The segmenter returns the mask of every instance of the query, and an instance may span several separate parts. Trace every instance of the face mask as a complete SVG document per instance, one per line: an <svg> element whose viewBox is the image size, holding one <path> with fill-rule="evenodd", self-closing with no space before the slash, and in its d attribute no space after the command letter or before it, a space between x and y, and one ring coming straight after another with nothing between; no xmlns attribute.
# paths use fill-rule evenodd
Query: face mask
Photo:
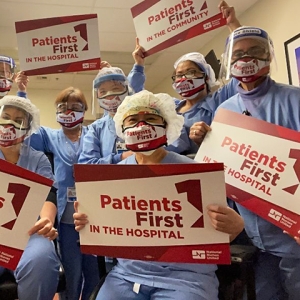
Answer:
<svg viewBox="0 0 300 300"><path fill-rule="evenodd" d="M244 57L234 62L231 67L231 75L240 81L246 83L255 81L261 77L269 73L270 67L270 62L267 60L263 60L255 58L249 57Z"/></svg>
<svg viewBox="0 0 300 300"><path fill-rule="evenodd" d="M0 76L0 97L4 97L10 90L12 86L12 80L10 80L4 77Z"/></svg>
<svg viewBox="0 0 300 300"><path fill-rule="evenodd" d="M174 82L172 86L174 90L184 98L184 99L191 100L197 97L200 91L201 92L205 87L205 79L203 78L188 79L182 78L179 82Z"/></svg>
<svg viewBox="0 0 300 300"><path fill-rule="evenodd" d="M109 112L114 113L118 110L117 109L122 102L128 94L128 91L125 91L124 93L116 95L116 94L109 96L115 96L111 99L110 100L103 97L104 98L98 98L98 102L100 107ZM106 97L108 97L107 94Z"/></svg>
<svg viewBox="0 0 300 300"><path fill-rule="evenodd" d="M67 128L73 128L77 126L83 122L84 114L84 112L78 112L70 110L65 111L67 112L61 113L57 113L56 118L57 122L61 124L63 126Z"/></svg>
<svg viewBox="0 0 300 300"><path fill-rule="evenodd" d="M26 136L28 129L29 128L23 128L21 129L19 124L18 123L16 127L15 122L12 121L10 122L5 122L5 124L0 124L0 146L4 147L8 147L13 145L18 144L23 142Z"/></svg>
<svg viewBox="0 0 300 300"><path fill-rule="evenodd" d="M143 154L149 155L153 153L152 149L154 150L164 145L167 145L166 130L166 125L156 125L150 124L144 121L142 121L133 126L124 128L123 132L126 138L124 138L126 147L128 150L132 150L134 152L143 152Z"/></svg>

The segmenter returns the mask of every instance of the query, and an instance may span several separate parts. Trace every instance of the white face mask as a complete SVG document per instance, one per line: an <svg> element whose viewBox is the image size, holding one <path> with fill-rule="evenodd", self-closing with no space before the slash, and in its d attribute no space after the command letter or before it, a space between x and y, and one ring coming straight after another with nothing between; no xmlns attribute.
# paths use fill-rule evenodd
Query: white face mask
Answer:
<svg viewBox="0 0 300 300"><path fill-rule="evenodd" d="M115 113L117 110L117 109L128 94L128 93L127 89L126 91L121 93L122 94L108 94L101 98L97 98L98 100L99 106L105 110L111 113ZM111 99L107 99L108 96L115 96Z"/></svg>
<svg viewBox="0 0 300 300"><path fill-rule="evenodd" d="M270 67L270 61L268 60L263 60L255 58L251 58L249 61L249 57L244 57L234 62L231 67L231 75L235 78L242 82L251 82L255 81L259 78L269 73Z"/></svg>
<svg viewBox="0 0 300 300"><path fill-rule="evenodd" d="M24 140L28 131L28 128L20 128L20 125L15 123L15 122L9 120L9 121L1 123L0 126L0 146L4 147L8 147L17 144L22 143Z"/></svg>
<svg viewBox="0 0 300 300"><path fill-rule="evenodd" d="M10 90L12 86L12 80L10 80L4 77L0 76L0 96L1 98L5 96Z"/></svg>
<svg viewBox="0 0 300 300"><path fill-rule="evenodd" d="M134 152L143 152L143 154L150 155L158 148L162 146L167 144L166 131L166 125L156 125L150 124L144 121L141 121L133 126L128 127L124 128L123 132L125 137L124 137L126 148Z"/></svg>
<svg viewBox="0 0 300 300"><path fill-rule="evenodd" d="M205 86L205 80L204 78L200 78L188 79L182 78L180 81L174 82L172 86L175 91L179 94L185 99L191 100L197 97L202 90L204 90Z"/></svg>
<svg viewBox="0 0 300 300"><path fill-rule="evenodd" d="M56 119L58 123L67 128L73 128L77 126L83 122L84 114L84 112L80 112L69 110L65 111L67 112L61 113L57 113L56 115Z"/></svg>

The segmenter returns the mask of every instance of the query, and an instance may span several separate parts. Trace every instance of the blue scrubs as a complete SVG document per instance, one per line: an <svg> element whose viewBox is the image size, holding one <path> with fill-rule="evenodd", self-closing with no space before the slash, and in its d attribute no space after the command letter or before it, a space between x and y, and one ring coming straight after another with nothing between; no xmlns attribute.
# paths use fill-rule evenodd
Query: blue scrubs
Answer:
<svg viewBox="0 0 300 300"><path fill-rule="evenodd" d="M182 129L180 137L172 144L166 147L167 150L182 154L192 154L197 153L199 147L193 141L189 139L189 135L191 126L196 122L202 121L209 125L211 124L214 114L218 106L229 98L237 93L237 88L238 82L236 79L232 79L227 84L220 88L215 92L211 94L207 95L207 97L202 100L198 102L187 111L183 113L184 121L184 126ZM135 92L141 91L144 87L145 76L144 73L144 67L136 65L135 64L129 75L128 79L131 85L135 90ZM179 111L181 107L185 105L186 100L181 100L175 99L177 113L181 114Z"/></svg>
<svg viewBox="0 0 300 300"><path fill-rule="evenodd" d="M124 143L124 141L117 137L115 128L115 124L111 116L107 114L90 125L87 133L84 137L83 147L78 162L84 164L115 164L121 161L121 157L122 153L118 153L116 149L116 144L119 140L119 142Z"/></svg>
<svg viewBox="0 0 300 300"><path fill-rule="evenodd" d="M54 158L54 171L58 187L57 195L58 203L58 218L59 224L58 228L59 234L59 244L61 258L66 277L66 291L61 294L61 299L76 300L80 298L82 292L81 300L87 300L95 287L99 281L99 275L96 256L82 254L80 250L79 239L79 234L75 230L73 218L74 208L73 204L76 197L73 193L75 184L74 177L73 166L78 160L79 155L82 150L83 138L88 131L86 127L82 127L81 139L75 142L70 141L64 134L62 129L53 129L45 127L41 127L38 132L32 135L30 142L32 147L40 151L52 153Z"/></svg>
<svg viewBox="0 0 300 300"><path fill-rule="evenodd" d="M145 76L144 71L144 66L142 66L134 64L134 65L127 78L130 83L131 87L134 89L135 93L139 92L144 89Z"/></svg>
<svg viewBox="0 0 300 300"><path fill-rule="evenodd" d="M118 259L118 263L110 272L98 294L96 299L114 300L123 299L121 300L133 299L137 300L152 299L165 299L180 300L184 299L195 300L214 300L218 299L218 281L215 274L217 268L216 265L152 262L136 260ZM169 152L160 163L194 163L196 162L186 157L173 152ZM137 164L134 154L126 159L120 162L120 164ZM132 290L138 285L139 289L135 292Z"/></svg>
<svg viewBox="0 0 300 300"><path fill-rule="evenodd" d="M232 79L227 84L220 88L215 92L211 94L207 95L207 97L193 105L189 110L183 113L179 112L181 108L186 104L186 100L181 100L175 99L176 106L176 111L184 117L184 126L182 130L181 135L178 140L171 145L167 146L166 150L177 152L175 153L189 154L193 154L198 152L199 146L189 139L190 128L194 123L202 121L209 125L211 124L214 114L219 105L237 93L237 88L238 82L236 79Z"/></svg>
<svg viewBox="0 0 300 300"><path fill-rule="evenodd" d="M60 264L55 250L53 242L37 234L33 234L30 238L17 267L14 273L18 286L18 295L20 300L52 300L56 292L58 282L59 268ZM41 152L39 152L23 144L23 146L17 165L43 176L54 180L50 163L47 157ZM5 159L0 149L0 159L6 160ZM0 273L4 270L0 266Z"/></svg>
<svg viewBox="0 0 300 300"><path fill-rule="evenodd" d="M245 221L245 230L255 246L261 250L255 267L256 273L256 284L257 300L272 300L277 299L284 300L288 299L293 300L299 299L300 291L300 246L290 237L279 228L251 212L242 206L237 204L239 212ZM220 107L240 113L244 112L246 109L251 113L252 117L295 130L300 132L300 88L276 83L268 77L265 81L257 88L249 92L244 91L241 87L238 87L238 94L223 103Z"/></svg>

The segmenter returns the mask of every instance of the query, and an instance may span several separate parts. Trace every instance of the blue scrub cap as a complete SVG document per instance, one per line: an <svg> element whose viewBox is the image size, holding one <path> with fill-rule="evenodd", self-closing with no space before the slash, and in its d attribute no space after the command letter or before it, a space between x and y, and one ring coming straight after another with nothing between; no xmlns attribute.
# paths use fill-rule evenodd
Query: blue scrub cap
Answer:
<svg viewBox="0 0 300 300"><path fill-rule="evenodd" d="M105 67L100 70L94 80L93 85L94 89L97 89L101 83L112 80L119 81L123 82L127 84L127 79L122 69L115 67L108 67L110 68Z"/></svg>

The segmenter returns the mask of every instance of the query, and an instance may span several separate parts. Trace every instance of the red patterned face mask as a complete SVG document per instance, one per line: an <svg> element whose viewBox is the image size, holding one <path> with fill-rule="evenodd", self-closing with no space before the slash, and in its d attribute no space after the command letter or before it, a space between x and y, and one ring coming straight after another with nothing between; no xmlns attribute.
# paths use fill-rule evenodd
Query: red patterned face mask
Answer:
<svg viewBox="0 0 300 300"><path fill-rule="evenodd" d="M1 98L5 96L10 90L12 86L13 81L4 77L0 76L0 96Z"/></svg>
<svg viewBox="0 0 300 300"><path fill-rule="evenodd" d="M256 80L259 78L269 73L270 69L270 61L251 57L245 57L235 61L231 66L231 76L235 78L244 83L257 81Z"/></svg>
<svg viewBox="0 0 300 300"><path fill-rule="evenodd" d="M179 81L177 81L173 83L173 89L185 99L194 99L198 94L200 92L205 89L205 80L204 78L200 78L188 79L183 78Z"/></svg>
<svg viewBox="0 0 300 300"><path fill-rule="evenodd" d="M125 144L127 149L136 152L145 152L149 151L154 150L164 145L167 145L166 129L166 125L155 125L148 123L144 121L141 121L134 125L135 126L125 127L123 131L125 138Z"/></svg>
<svg viewBox="0 0 300 300"><path fill-rule="evenodd" d="M83 122L84 114L84 112L80 112L71 110L68 110L62 113L57 113L56 118L58 123L59 123L63 126L69 128L73 128L76 126L77 126Z"/></svg>

